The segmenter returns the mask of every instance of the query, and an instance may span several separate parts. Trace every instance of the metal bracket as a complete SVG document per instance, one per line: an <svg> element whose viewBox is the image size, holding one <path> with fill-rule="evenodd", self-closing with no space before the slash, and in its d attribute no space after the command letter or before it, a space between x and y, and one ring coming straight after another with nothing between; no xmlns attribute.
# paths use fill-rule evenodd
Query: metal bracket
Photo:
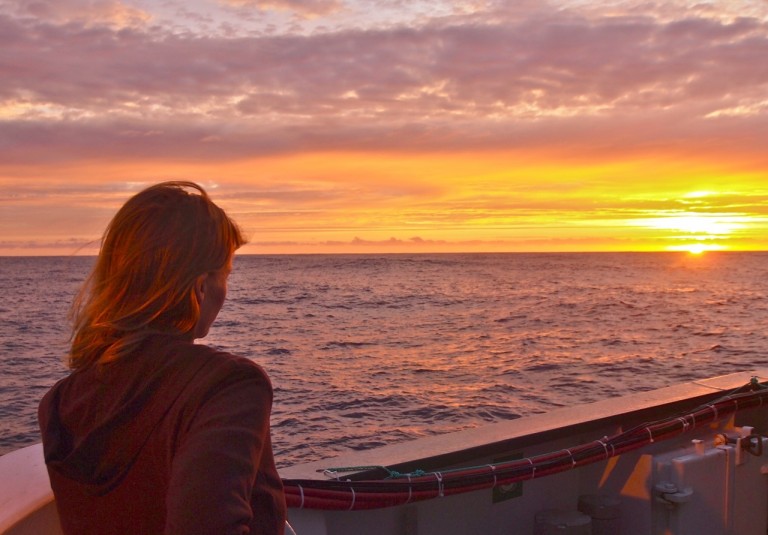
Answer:
<svg viewBox="0 0 768 535"><path fill-rule="evenodd" d="M680 490L674 483L666 482L660 482L654 488L657 502L662 503L670 507L675 507L688 502L691 498L694 492L691 487L686 487Z"/></svg>

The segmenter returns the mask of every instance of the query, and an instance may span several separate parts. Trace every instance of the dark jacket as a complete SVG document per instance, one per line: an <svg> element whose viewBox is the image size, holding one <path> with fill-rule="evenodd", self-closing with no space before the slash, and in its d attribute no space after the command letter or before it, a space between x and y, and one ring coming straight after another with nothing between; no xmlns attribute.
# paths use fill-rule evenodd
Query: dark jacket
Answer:
<svg viewBox="0 0 768 535"><path fill-rule="evenodd" d="M269 426L273 387L261 366L243 358L165 336L153 336L139 350L112 363L87 367L58 382L44 397L38 409L46 463L65 535L111 534L165 535L283 534L286 511L282 483L274 464Z"/></svg>

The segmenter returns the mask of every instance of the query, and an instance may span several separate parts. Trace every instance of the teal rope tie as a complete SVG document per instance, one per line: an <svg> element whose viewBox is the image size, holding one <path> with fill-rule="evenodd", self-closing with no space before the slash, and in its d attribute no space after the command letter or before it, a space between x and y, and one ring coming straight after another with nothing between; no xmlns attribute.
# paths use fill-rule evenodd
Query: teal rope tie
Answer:
<svg viewBox="0 0 768 535"><path fill-rule="evenodd" d="M322 472L332 477L337 477L336 473L357 472L372 470L383 470L389 475L384 479L393 479L411 477L420 477L428 474L424 470L418 469L412 472L404 473L399 472L380 465L375 465L371 466L359 466L326 468Z"/></svg>
<svg viewBox="0 0 768 535"><path fill-rule="evenodd" d="M418 469L412 472L405 473L401 473L396 471L387 469L387 471L389 474L388 479L404 478L409 477L420 477L428 474L425 470Z"/></svg>

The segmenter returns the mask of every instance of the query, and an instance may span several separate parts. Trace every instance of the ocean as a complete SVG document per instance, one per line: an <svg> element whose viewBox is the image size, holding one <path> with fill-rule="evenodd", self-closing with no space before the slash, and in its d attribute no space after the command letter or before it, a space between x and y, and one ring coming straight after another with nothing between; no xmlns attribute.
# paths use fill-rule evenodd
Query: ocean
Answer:
<svg viewBox="0 0 768 535"><path fill-rule="evenodd" d="M330 457L349 450L364 449L478 426L679 383L768 365L768 252L720 252L697 255L677 253L472 254L236 256L227 301L205 342L257 361L269 371L275 390L272 424L275 455L279 467ZM0 454L40 441L35 414L39 399L54 382L68 374L64 362L69 332L67 313L73 297L94 261L89 257L0 257L3 301L0 305Z"/></svg>

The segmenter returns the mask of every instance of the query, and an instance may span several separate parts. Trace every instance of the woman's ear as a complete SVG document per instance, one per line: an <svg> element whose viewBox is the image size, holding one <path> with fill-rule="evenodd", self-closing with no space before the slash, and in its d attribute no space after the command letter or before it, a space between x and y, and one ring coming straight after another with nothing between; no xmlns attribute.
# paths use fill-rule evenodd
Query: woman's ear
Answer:
<svg viewBox="0 0 768 535"><path fill-rule="evenodd" d="M197 277L194 284L194 291L198 306L202 306L205 297L208 274L207 273Z"/></svg>

